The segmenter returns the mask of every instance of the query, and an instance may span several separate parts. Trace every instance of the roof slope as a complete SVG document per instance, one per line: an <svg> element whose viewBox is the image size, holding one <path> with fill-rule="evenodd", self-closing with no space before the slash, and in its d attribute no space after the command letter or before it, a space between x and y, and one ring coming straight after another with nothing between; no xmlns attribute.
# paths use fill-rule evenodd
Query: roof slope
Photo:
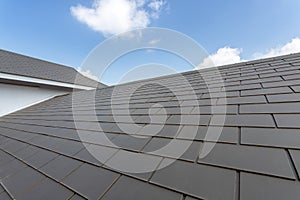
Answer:
<svg viewBox="0 0 300 200"><path fill-rule="evenodd" d="M112 163L120 154L121 148L130 152L144 154L150 162L158 167L173 158L163 154L151 155L149 150L158 148L174 139L189 141L191 131L199 126L199 130L189 149L171 165L152 173L132 174L109 169L90 155L84 147L76 131L72 111L71 95L59 97L1 118L0 123L0 177L1 181L0 194L20 199L37 199L41 198L58 199L170 199L186 200L199 199L241 199L245 200L262 199L270 200L279 199L299 199L300 195L300 122L300 54L286 56L220 67L219 70L225 79L226 101L218 88L209 95L206 84L196 71L182 74L191 82L199 100L199 113L192 102L188 88L184 88L176 75L158 78L155 85L149 80L96 90L96 112L98 119L106 134L119 148L99 144L95 139L98 130L88 116L94 99L88 97L91 91L82 91L75 94L81 99L76 108L76 116L85 129L83 143L91 145L107 158L105 163ZM118 127L111 114L110 104L112 90L118 89L115 114L120 116L117 122L125 124L133 123L125 119L124 105L126 98L124 91L136 85L143 85L131 98L130 110L133 121L142 127L149 123L148 111L150 107L157 103L163 104L168 114L167 121L160 133L147 138L138 138L125 135ZM225 125L221 135L214 149L202 160L198 156L209 123L213 122L210 128L222 125L213 118L226 114L217 110L212 116L211 103L220 107L227 105ZM182 95L187 99L181 102L169 91L158 84L177 86L178 95ZM186 115L191 119L183 122L184 126L179 130L180 136L174 134L180 125L176 118L180 114ZM209 84L214 85L214 74L207 68L206 73L211 76ZM186 107L181 111L177 109L179 104ZM200 121L193 121L200 113ZM145 86L147 82L152 83Z"/></svg>
<svg viewBox="0 0 300 200"><path fill-rule="evenodd" d="M74 84L76 76L77 76L76 84L86 86L90 86L95 87L95 85L99 84L103 86L104 85L96 81L88 78L82 75L73 68L66 66L30 57L3 50L0 49L0 72L5 73L30 77L43 79L48 80Z"/></svg>

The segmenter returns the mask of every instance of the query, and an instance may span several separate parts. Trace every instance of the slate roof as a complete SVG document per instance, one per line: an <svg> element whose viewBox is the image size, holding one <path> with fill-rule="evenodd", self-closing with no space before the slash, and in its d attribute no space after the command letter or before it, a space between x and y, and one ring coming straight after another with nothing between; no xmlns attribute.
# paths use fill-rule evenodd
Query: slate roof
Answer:
<svg viewBox="0 0 300 200"><path fill-rule="evenodd" d="M48 80L74 84L76 76L77 76L76 84L79 85L95 87L95 85L99 84L103 87L104 85L97 82L84 76L79 73L73 68L66 66L34 58L3 50L0 49L0 73L5 73L24 76L43 79Z"/></svg>
<svg viewBox="0 0 300 200"><path fill-rule="evenodd" d="M118 87L116 115L127 115L123 112L125 99L123 91L136 85L144 85L152 80L140 81L113 87L98 89L96 93L96 112L98 120L109 138L121 147L104 146L94 141L98 130L95 126L96 121L91 121L88 117L93 99L89 98L87 94L93 91L82 91L75 94L81 99L76 108L76 114L85 128L83 143L91 145L107 158L106 163L113 162L120 154L120 148L129 152L144 154L152 164L157 167L173 159L164 155L152 155L146 150L159 147L174 138L178 140L190 140L189 133L199 125L199 129L193 143L183 156L171 165L152 173L132 174L111 169L99 162L87 152L77 134L71 108L72 95L65 95L0 118L0 199L134 199L168 199L172 200L219 199L225 200L240 199L244 200L263 199L267 200L282 199L300 199L300 122L300 53L273 58L225 66L218 68L224 78L227 95L227 102L217 89L209 97L205 83L196 70L181 74L192 83L198 98L200 113L195 111L188 88L183 88L177 75L157 78L155 83L164 83L164 85L175 85L180 95L184 96L186 100L180 102L167 90L154 83L140 88L131 99L131 116L134 122L143 126L149 122L148 110L154 103L161 103L168 110L167 122L160 133L145 140L131 137L122 133L111 116L110 101L112 91ZM220 107L227 105L225 124L221 136L214 149L203 159L199 159L198 155L205 139L204 136L210 122L214 122L209 127L217 127L222 124L212 118L226 114L218 111L211 115L211 103ZM186 106L181 113L188 116L191 120L184 121L180 136L174 135L179 125L175 119L180 113L178 109L179 104ZM215 85L214 73L209 72L213 69L202 70L212 77L210 84ZM198 114L202 114L199 122L192 121ZM120 123L131 123L120 116Z"/></svg>

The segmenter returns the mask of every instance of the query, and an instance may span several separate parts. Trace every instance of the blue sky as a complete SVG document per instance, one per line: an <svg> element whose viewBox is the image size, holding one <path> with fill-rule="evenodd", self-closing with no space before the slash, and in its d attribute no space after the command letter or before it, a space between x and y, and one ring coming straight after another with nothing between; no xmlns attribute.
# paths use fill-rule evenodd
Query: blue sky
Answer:
<svg viewBox="0 0 300 200"><path fill-rule="evenodd" d="M108 0L56 0L46 1L30 0L26 1L6 0L0 0L0 48L78 68L91 50L108 37L120 31L143 27L160 27L172 29L184 33L195 40L206 49L208 53L214 56L216 64L232 61L236 62L300 51L299 41L300 33L300 0L251 0L247 1L229 0L191 0L187 1L163 0L113 0L119 6L105 5ZM149 16L138 21L119 21L112 16L125 6L130 1L137 3L144 3L141 7L130 8L136 11L143 11ZM102 80L109 85L115 83L125 71L136 65L142 64L140 59L136 62L132 62L134 56L129 59L116 63L113 70ZM168 63L167 54L164 60L162 52L155 52L146 56L147 62L153 61L172 66L177 71L185 71L193 69L176 58ZM82 16L87 9L102 11L107 15L91 16ZM111 22L109 27L103 25L103 20L107 16ZM150 3L155 1L159 7L149 7ZM120 23L129 23L127 27L120 29ZM103 9L98 6L103 5Z"/></svg>

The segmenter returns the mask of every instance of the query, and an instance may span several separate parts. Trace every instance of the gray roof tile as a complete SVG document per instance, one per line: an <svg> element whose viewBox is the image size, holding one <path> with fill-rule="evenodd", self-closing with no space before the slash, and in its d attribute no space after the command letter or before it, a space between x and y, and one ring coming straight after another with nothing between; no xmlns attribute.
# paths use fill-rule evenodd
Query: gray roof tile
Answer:
<svg viewBox="0 0 300 200"><path fill-rule="evenodd" d="M267 200L275 200L288 199L295 200L299 198L300 192L299 188L300 186L299 182L271 177L253 174L245 173L241 173L240 178L240 198L244 200L262 199Z"/></svg>
<svg viewBox="0 0 300 200"><path fill-rule="evenodd" d="M227 127L207 126L183 126L176 138L187 139L192 139L204 141L215 141L216 135L217 137L219 132L220 133L220 137L216 139L221 142L236 143L238 142L238 128L234 127ZM209 138L207 135L208 133L213 134L212 136L211 134ZM193 133L197 132L196 135ZM208 131L209 128L209 132Z"/></svg>
<svg viewBox="0 0 300 200"><path fill-rule="evenodd" d="M267 95L267 98L270 103L288 102L299 102L300 100L300 94L278 94L274 95Z"/></svg>
<svg viewBox="0 0 300 200"><path fill-rule="evenodd" d="M49 176L59 181L60 181L77 168L81 165L82 165L82 162L76 160L63 156L59 156L52 160L42 167L40 170Z"/></svg>
<svg viewBox="0 0 300 200"><path fill-rule="evenodd" d="M218 99L217 104L221 104L219 105L226 104L246 104L263 103L267 103L267 102L264 96L262 95L258 96L252 96L240 97L226 98L222 98Z"/></svg>
<svg viewBox="0 0 300 200"><path fill-rule="evenodd" d="M128 173L129 172L130 173L132 169L136 169L140 170L135 173L130 174L134 175L138 176L138 174L142 173L142 179L146 179L150 178L151 174L148 173L144 174L145 171L154 171L159 165L162 159L161 157L146 154L142 154L123 150L120 150L114 155L105 163L107 167L114 167L114 170L118 170L122 169L124 171Z"/></svg>
<svg viewBox="0 0 300 200"><path fill-rule="evenodd" d="M266 174L288 178L292 179L296 179L291 165L290 164L289 158L285 150L281 149L277 149L260 147L246 146L242 145L220 144L215 144L213 150L204 158L197 160L201 163L208 164L236 169L243 171L249 171L253 172Z"/></svg>
<svg viewBox="0 0 300 200"><path fill-rule="evenodd" d="M46 179L36 185L31 189L27 192L22 195L18 199L30 200L37 199L49 200L58 199L69 199L73 194L73 192L68 189L64 187L60 184L53 181L49 179Z"/></svg>
<svg viewBox="0 0 300 200"><path fill-rule="evenodd" d="M242 144L253 145L269 146L274 147L291 148L295 148L300 149L300 137L299 130L297 129L285 129L263 128L244 128L244 126L241 130L241 140Z"/></svg>
<svg viewBox="0 0 300 200"><path fill-rule="evenodd" d="M178 193L156 186L152 185L148 183L142 182L135 179L122 176L110 189L103 197L102 199L105 200L113 200L118 199L127 200L138 199L151 200L155 199L160 200L181 200L182 196Z"/></svg>
<svg viewBox="0 0 300 200"><path fill-rule="evenodd" d="M237 126L256 127L275 127L275 124L273 119L271 115L262 114L252 115L248 115L244 114L242 115L226 115L228 116L215 115L213 116L210 122L213 125L222 125L224 124L226 126ZM224 120L225 118L225 122Z"/></svg>
<svg viewBox="0 0 300 200"><path fill-rule="evenodd" d="M42 149L41 149L36 152L36 153L29 157L25 159L25 162L29 163L32 166L39 168L46 164L58 156L58 154Z"/></svg>
<svg viewBox="0 0 300 200"><path fill-rule="evenodd" d="M280 113L278 114L284 113L288 113L286 114L293 113L300 113L300 102L295 102L291 103L280 103L268 104L242 105L240 107L240 113L263 113L267 114L267 113L271 114Z"/></svg>
<svg viewBox="0 0 300 200"><path fill-rule="evenodd" d="M35 170L31 168L27 167L18 172L18 173L12 175L2 180L2 182L5 187L13 197L17 199L22 198L23 194L30 191L33 186L37 184L41 181L46 178L46 177L39 173Z"/></svg>
<svg viewBox="0 0 300 200"><path fill-rule="evenodd" d="M241 91L241 96L259 95L273 94L277 94L292 93L292 90L288 87L280 87L276 88L269 88L259 89L249 90Z"/></svg>
<svg viewBox="0 0 300 200"><path fill-rule="evenodd" d="M293 90L294 91L298 93L300 92L300 86L299 85L297 86L291 86L291 87ZM300 81L297 83L300 84ZM292 81L295 82L295 80ZM294 84L295 84L295 83L294 82Z"/></svg>
<svg viewBox="0 0 300 200"><path fill-rule="evenodd" d="M300 151L298 150L289 150L290 153L293 161L295 165L298 175L299 177L300 173Z"/></svg>
<svg viewBox="0 0 300 200"><path fill-rule="evenodd" d="M62 181L62 182L75 190L79 193L87 198L92 199L97 199L102 196L107 189L111 186L118 177L118 174L115 173L102 168L99 168L91 165L85 164L82 165L82 166L78 168Z"/></svg>
<svg viewBox="0 0 300 200"><path fill-rule="evenodd" d="M20 162L19 160L15 159L11 161L9 161L9 162L2 165L1 164L0 177L2 179L6 177L8 177L15 174L16 173L21 170L27 167L26 166L26 165Z"/></svg>
<svg viewBox="0 0 300 200"><path fill-rule="evenodd" d="M180 161L175 161L174 163L158 171L156 171L151 179L151 182L158 184L167 188L173 189L190 195L205 199L234 199L235 178L235 172L231 170L204 165L197 164ZM164 160L161 165L164 165L171 160Z"/></svg>
<svg viewBox="0 0 300 200"><path fill-rule="evenodd" d="M169 157L174 158L178 158L194 162L199 154L201 145L201 142L175 139L174 140L165 138L152 138L150 142L146 145L143 151L151 154ZM158 153L157 151L168 144L169 144L173 145L169 147L173 147L168 149L164 151ZM181 156L181 151L178 149L183 149L185 150L183 154Z"/></svg>
<svg viewBox="0 0 300 200"><path fill-rule="evenodd" d="M299 119L300 121L300 114L275 114L274 117L278 127L285 128L283 127L290 128L300 128Z"/></svg>

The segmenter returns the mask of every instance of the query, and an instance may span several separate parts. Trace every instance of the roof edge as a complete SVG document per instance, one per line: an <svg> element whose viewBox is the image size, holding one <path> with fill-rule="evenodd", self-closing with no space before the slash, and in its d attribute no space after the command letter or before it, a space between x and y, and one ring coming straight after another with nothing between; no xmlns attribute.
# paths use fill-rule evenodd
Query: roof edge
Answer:
<svg viewBox="0 0 300 200"><path fill-rule="evenodd" d="M260 63L272 61L300 56L300 52L298 53L294 53L283 55L270 57L268 58L264 58L248 61L224 65L209 67L201 69L196 69L184 72L175 73L169 74L171 75L166 75L150 78L133 81L115 85L107 86L108 87L123 86L128 84L139 83L141 82L155 80L165 78L170 78L175 77L179 74L186 75L195 71L203 72L207 72L212 71L218 69L224 69L233 67L250 65Z"/></svg>

